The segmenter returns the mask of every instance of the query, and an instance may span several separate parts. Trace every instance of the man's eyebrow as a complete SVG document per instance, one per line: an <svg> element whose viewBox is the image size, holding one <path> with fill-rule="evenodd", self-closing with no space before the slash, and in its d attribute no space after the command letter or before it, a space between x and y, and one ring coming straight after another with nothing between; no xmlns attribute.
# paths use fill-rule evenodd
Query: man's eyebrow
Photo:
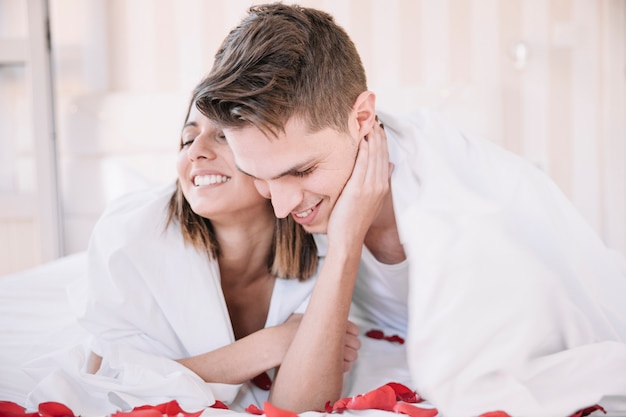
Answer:
<svg viewBox="0 0 626 417"><path fill-rule="evenodd" d="M302 171L304 167L310 166L313 161L311 160L296 165L280 174L277 175L271 178L271 180L275 180L285 176L294 174L294 173ZM236 168L243 174L255 179L259 179L253 175L246 172L240 166L236 164Z"/></svg>
<svg viewBox="0 0 626 417"><path fill-rule="evenodd" d="M197 127L197 123L194 121L190 121L186 122L181 130L183 130L188 127L193 126L193 127Z"/></svg>

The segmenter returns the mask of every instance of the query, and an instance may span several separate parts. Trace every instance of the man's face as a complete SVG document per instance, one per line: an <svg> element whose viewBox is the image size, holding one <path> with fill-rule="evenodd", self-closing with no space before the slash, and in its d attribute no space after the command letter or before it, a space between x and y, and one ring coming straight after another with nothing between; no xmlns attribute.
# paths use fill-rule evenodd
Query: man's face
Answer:
<svg viewBox="0 0 626 417"><path fill-rule="evenodd" d="M277 217L282 218L290 215L308 231L312 233L325 233L332 210L343 188L350 176L355 163L358 146L357 132L341 133L329 128L313 133L309 132L306 124L299 119L292 117L285 126L285 131L276 138L268 138L261 130L252 126L240 129L223 129L235 156L235 163L240 170L254 178L256 187L260 194L271 200Z"/></svg>

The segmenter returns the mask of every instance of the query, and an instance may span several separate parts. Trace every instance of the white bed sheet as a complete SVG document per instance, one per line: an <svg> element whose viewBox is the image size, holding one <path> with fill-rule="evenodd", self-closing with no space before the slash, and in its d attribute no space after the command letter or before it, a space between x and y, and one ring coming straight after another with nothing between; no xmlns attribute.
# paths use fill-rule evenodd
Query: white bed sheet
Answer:
<svg viewBox="0 0 626 417"><path fill-rule="evenodd" d="M81 276L86 264L86 252L81 252L38 267L21 272L0 277L0 400L11 401L22 404L27 394L36 383L22 371L23 365L33 359L52 351L77 344L85 338L86 334L75 322L66 295L66 287Z"/></svg>

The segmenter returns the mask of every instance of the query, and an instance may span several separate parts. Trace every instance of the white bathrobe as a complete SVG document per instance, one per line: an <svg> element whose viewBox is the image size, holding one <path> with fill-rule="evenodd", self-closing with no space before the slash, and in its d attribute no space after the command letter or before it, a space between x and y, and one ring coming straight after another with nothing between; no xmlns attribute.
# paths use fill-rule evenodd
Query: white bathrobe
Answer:
<svg viewBox="0 0 626 417"><path fill-rule="evenodd" d="M179 226L175 223L165 228L166 205L175 188L169 186L128 195L111 204L95 227L89 247L87 278L71 291L79 313L79 322L94 336L90 344L59 352L33 363L29 372L36 378L44 379L29 396L27 405L34 409L42 401L59 401L69 406L78 416L104 416L119 410L146 404L155 404L177 399L184 409L195 410L212 405L216 400L239 403L243 407L262 400L255 397L261 392L251 384L237 385L207 383L174 360L204 353L232 343L235 338L221 287L219 268L216 262L184 243ZM315 279L305 281L277 279L273 291L266 327L282 324L293 312L304 312ZM94 376L82 371L89 348L104 357L102 369Z"/></svg>
<svg viewBox="0 0 626 417"><path fill-rule="evenodd" d="M447 417L478 415L486 411L503 410L514 416L565 417L582 408L598 403L617 415L626 416L626 270L623 257L607 249L555 185L542 172L520 158L487 141L464 134L434 114L423 110L400 119L380 113L389 142L390 157L395 166L392 176L392 192L400 238L409 261L408 291L402 283L382 300L373 289L385 285L361 270L354 301L376 322L385 314L405 315L408 307L407 335L407 360L415 388Z"/></svg>

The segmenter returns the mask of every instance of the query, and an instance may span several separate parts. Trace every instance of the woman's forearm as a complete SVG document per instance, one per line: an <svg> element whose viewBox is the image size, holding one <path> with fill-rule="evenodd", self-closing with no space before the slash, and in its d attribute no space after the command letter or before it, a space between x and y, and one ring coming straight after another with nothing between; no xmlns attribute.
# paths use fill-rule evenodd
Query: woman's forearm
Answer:
<svg viewBox="0 0 626 417"><path fill-rule="evenodd" d="M182 364L197 374L207 382L234 384L242 383L269 369L276 367L280 364L297 325L288 323L283 325L262 329L230 344L210 352L195 356L178 360Z"/></svg>

